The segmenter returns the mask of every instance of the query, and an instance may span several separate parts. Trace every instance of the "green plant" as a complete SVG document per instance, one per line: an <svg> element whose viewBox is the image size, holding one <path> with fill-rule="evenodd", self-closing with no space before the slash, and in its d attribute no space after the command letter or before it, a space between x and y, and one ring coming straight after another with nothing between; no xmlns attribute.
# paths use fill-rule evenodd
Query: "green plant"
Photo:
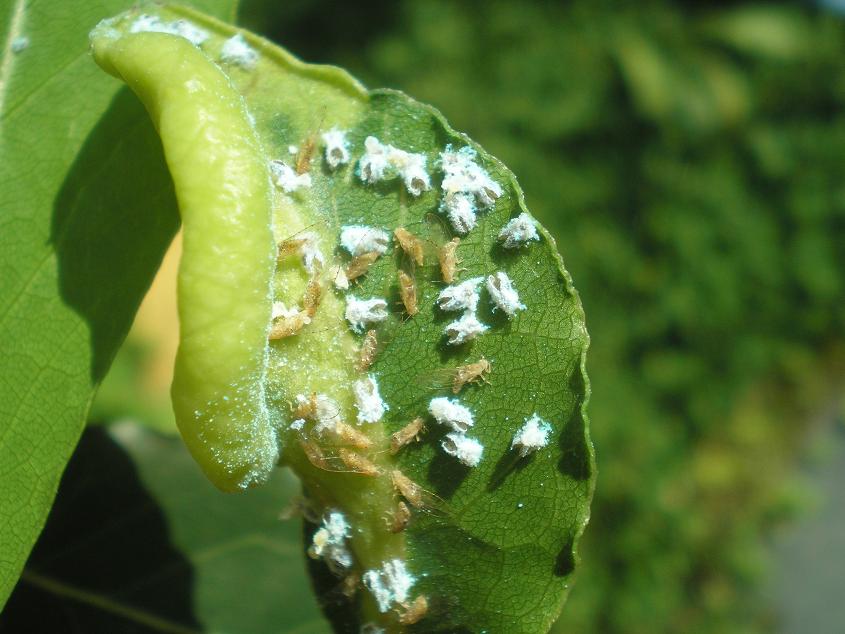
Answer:
<svg viewBox="0 0 845 634"><path fill-rule="evenodd" d="M324 607L338 631L356 631L359 622L391 629L447 630L544 631L554 622L571 583L577 542L587 520L595 470L584 411L589 390L583 366L587 337L579 301L550 236L526 213L521 191L509 171L466 137L452 130L439 113L395 91L367 91L337 68L307 66L267 42L187 9L148 7L103 22L91 33L95 59L105 70L124 79L144 103L161 137L186 233L179 285L181 340L173 395L178 425L189 447L212 481L226 491L261 485L277 461L292 468L303 480L310 555L321 560L311 566L317 590L334 599ZM79 267L50 300L75 306L96 336L79 331L79 342L93 341L91 386L100 379L173 225L171 213L163 221L126 241L147 257L127 287L121 268ZM117 177L100 150L124 142L135 149L122 112L132 101L122 96L76 176L85 183L92 165L108 172L110 203L123 203L123 183L152 174L158 180L141 188L145 204L162 191L170 212L169 188L154 144L136 169ZM72 188L75 213L98 213L72 228L107 219L101 237L114 240L102 200L87 200L92 184ZM7 455L27 447L41 431L24 408L12 417L16 445L2 445ZM7 593L44 515L20 524L27 535L1 580ZM59 451L44 453L54 483L83 417L67 416L67 439ZM39 480L20 469L20 482L2 510L14 509ZM60 276L77 263L66 259L78 245L61 234L57 243ZM125 316L107 337L96 335L115 307ZM121 288L113 304L104 305L103 285ZM76 400L88 400L87 391L76 386ZM345 600L337 601L337 584L343 583ZM41 512L50 504L42 493Z"/></svg>

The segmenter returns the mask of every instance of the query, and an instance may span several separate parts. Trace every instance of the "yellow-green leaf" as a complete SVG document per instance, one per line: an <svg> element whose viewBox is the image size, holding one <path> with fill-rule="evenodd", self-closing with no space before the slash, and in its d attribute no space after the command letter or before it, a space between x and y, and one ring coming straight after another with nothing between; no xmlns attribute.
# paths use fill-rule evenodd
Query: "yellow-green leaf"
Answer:
<svg viewBox="0 0 845 634"><path fill-rule="evenodd" d="M339 69L306 65L266 41L189 10L171 7L131 11L97 28L92 37L98 61L137 91L158 125L163 111L207 113L219 98L241 97L252 128L243 135L256 135L273 184L272 229L281 254L273 274L249 267L258 284L268 283L276 309L268 345L266 375L247 377L268 408L268 422L260 427L278 435L282 462L300 475L316 522L328 525L335 512L349 525L326 551L326 531L310 525L314 575L330 618L341 631L369 622L396 632L419 616L421 631L546 631L557 616L573 579L577 542L587 521L595 471L585 412L589 388L583 364L588 341L580 302L551 237L528 213L513 174L466 136L452 130L438 111L393 90L368 91ZM241 447L256 415L250 408L221 405L231 386L210 376L194 421L179 421L189 446L211 448L194 454L219 486L231 488L213 474L240 475ZM183 173L202 162L185 162L186 152L242 147L244 136L228 136L229 118L216 137L206 129L192 148L178 128L160 127L183 212L201 219L203 211L184 206L194 193L180 190ZM228 253L236 237L219 232L221 178L209 173L205 224L197 222L192 231L217 250L184 253L183 271L203 261L209 270L220 271L214 253ZM476 282L481 291L456 298L457 313L440 293L448 286L437 255L455 234L461 236L455 284ZM474 426L454 433L432 419L435 398L454 398L474 416ZM235 276L204 309L208 325L228 324L230 300L243 298ZM145 34L151 13L156 24L190 24L212 34L193 48L173 34ZM211 340L199 349L182 336L183 363L229 362ZM426 422L420 439L391 452L390 437L419 416ZM375 251L372 264L345 289L337 283L353 256ZM491 365L484 375L452 392L458 368L484 360ZM156 65L194 71L174 100L172 78L143 62L157 55ZM357 251L343 229L362 225L385 233ZM201 285L187 278L180 279L180 312L191 311ZM369 328L378 339L371 367L362 372L357 355ZM401 227L415 235L422 253L398 246L391 235ZM356 299L380 301L379 309L363 318L353 315ZM534 439L519 442L518 431L537 415ZM174 398L196 398L198 383L180 385ZM495 300L510 280L520 298ZM220 67L230 85L208 92ZM398 514L402 497L411 508L410 519ZM504 228L520 222L527 238ZM224 350L230 333L218 332ZM414 288L415 302L401 291Z"/></svg>

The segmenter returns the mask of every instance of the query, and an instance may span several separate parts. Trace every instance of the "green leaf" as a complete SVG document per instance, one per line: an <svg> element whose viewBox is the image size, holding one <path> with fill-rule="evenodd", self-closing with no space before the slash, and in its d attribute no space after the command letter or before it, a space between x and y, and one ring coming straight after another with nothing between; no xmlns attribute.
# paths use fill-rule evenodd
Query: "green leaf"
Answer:
<svg viewBox="0 0 845 634"><path fill-rule="evenodd" d="M3 5L0 27L2 58L0 62L0 246L0 334L5 344L0 364L0 514L4 519L0 526L0 606L5 601L46 518L62 472L83 427L92 392L103 377L130 324L135 311L178 224L170 179L162 163L160 144L141 107L126 89L103 75L90 60L88 32L101 19L132 4L127 0L45 3L16 1ZM195 3L224 17L233 15L236 2L207 1Z"/></svg>
<svg viewBox="0 0 845 634"><path fill-rule="evenodd" d="M205 480L178 439L161 436L132 423L118 423L108 428L92 427L85 431L62 479L53 510L16 588L0 618L2 631L67 631L70 623L80 632L224 632L228 634L260 634L283 631L313 634L329 631L311 592L301 553L301 528L298 521L280 521L279 513L290 504L298 488L290 474L278 470L267 486L243 496L222 496Z"/></svg>
<svg viewBox="0 0 845 634"><path fill-rule="evenodd" d="M93 37L96 59L110 72L120 75L138 92L160 130L180 201L197 202L196 192L178 190L179 179L191 170L183 157L208 145L209 152L220 152L220 138L205 129L191 146L183 130L167 121L173 112L216 112L218 100L233 101L214 74L219 66L244 101L277 189L272 200L273 229L283 251L273 278L273 299L299 311L274 321L274 330L307 313L310 319L269 344L267 374L254 388L265 393L273 432L279 435L283 462L299 474L318 519L339 510L351 527L327 552L337 577L320 561L311 566L326 612L339 631L357 631L357 623L370 622L397 632L410 604L425 599L429 609L418 627L424 631L546 631L559 613L575 572L577 542L587 521L594 480L594 465L585 412L589 388L583 364L588 340L579 298L548 233L540 227L537 239L510 249L497 237L507 222L526 212L522 193L510 171L466 137L452 130L437 111L393 90L367 91L340 69L306 65L265 41L244 32L245 56L226 58L227 43L238 31L193 11L172 7L156 10L162 22L185 19L214 34L197 49L168 36L130 33L140 14L131 11L106 25ZM436 253L455 233L461 233L459 281L506 271L526 307L511 318L494 308L489 290L482 291L477 316L489 329L462 345L450 345L444 330L458 316L435 306L445 286ZM217 398L202 394L207 409L177 423L206 471L219 486L231 488L220 474L241 478L244 440L218 443L225 433L237 435L252 422L250 404L242 422L231 403L221 406L228 387L222 384ZM343 226L366 225L390 232L404 226L421 240L426 262L417 265L397 246L377 259L348 291L332 288L349 257L338 244ZM354 298L385 298L388 316L372 325L380 344L369 372L389 410L368 415L354 393L356 382L367 379L354 367L363 333L351 330L344 313ZM442 160L472 161L475 180L492 179L484 192L474 194L479 224L466 232L440 213L444 175ZM472 410L477 424L466 433L484 446L481 462L468 468L442 449L447 430L427 414L434 397L453 397ZM359 163L369 136L400 150L423 155L431 187L401 179L409 155L385 150L396 159L383 178L363 183L367 170ZM219 231L221 203L215 176L208 185L207 233L198 222L184 240L211 241L225 254L233 245ZM550 443L524 458L511 446L517 432L535 413L552 424ZM400 589L378 602L379 570L397 559L415 580L406 597ZM476 380L454 397L451 382L457 367L483 358L490 362L489 385ZM336 128L345 133L352 160L331 166L320 133ZM427 432L392 456L388 439L416 417L427 418ZM184 362L199 367L220 356L212 341L201 349L183 338ZM291 188L270 167L273 160L310 177L310 185ZM400 302L399 271L414 278L419 312ZM158 51L180 74L193 67L198 83L187 93L164 69ZM180 277L180 311L184 317L200 284L187 277ZM309 268L299 243L308 233L309 246L319 245L327 263ZM214 298L217 306L228 307L243 289L237 281ZM401 495L414 508L408 526L394 522ZM209 324L223 324L232 314L203 303ZM186 255L182 267L191 270L209 254ZM173 396L189 400L197 386L186 383ZM310 404L312 393L327 397L325 412ZM315 284L324 291L318 309L312 297ZM232 333L217 333L224 350L231 343ZM244 137L228 139L232 148L242 148ZM347 547L353 563L343 564Z"/></svg>

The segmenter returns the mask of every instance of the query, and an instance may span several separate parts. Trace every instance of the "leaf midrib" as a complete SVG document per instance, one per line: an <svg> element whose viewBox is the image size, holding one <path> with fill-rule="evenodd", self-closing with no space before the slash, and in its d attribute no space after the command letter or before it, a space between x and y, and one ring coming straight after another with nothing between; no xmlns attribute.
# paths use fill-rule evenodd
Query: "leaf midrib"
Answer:
<svg viewBox="0 0 845 634"><path fill-rule="evenodd" d="M49 593L85 604L149 627L158 631L176 634L202 634L202 630L196 630L104 596L98 593L75 588L67 584L50 577L24 570L21 576L21 581Z"/></svg>

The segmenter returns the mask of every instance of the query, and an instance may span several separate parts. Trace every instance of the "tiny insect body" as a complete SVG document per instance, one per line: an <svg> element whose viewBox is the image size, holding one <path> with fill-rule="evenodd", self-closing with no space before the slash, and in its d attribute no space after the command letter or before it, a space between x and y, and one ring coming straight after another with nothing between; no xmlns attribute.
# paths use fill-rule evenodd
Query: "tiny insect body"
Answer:
<svg viewBox="0 0 845 634"><path fill-rule="evenodd" d="M303 304L305 312L309 318L313 318L322 300L323 288L319 281L319 280L312 278L306 287L303 299Z"/></svg>
<svg viewBox="0 0 845 634"><path fill-rule="evenodd" d="M392 483L396 492L408 502L413 507L422 510L428 511L436 509L445 510L446 503L439 497L425 489L402 473L403 472L397 469L390 472Z"/></svg>
<svg viewBox="0 0 845 634"><path fill-rule="evenodd" d="M391 478L394 486L398 493L407 500L410 504L416 508L424 508L423 495L422 488L405 475L399 470L393 470L391 473Z"/></svg>
<svg viewBox="0 0 845 634"><path fill-rule="evenodd" d="M457 258L457 248L460 244L460 238L456 237L441 246L438 252L438 258L442 276L444 281L450 284L454 282L455 276L459 262Z"/></svg>
<svg viewBox="0 0 845 634"><path fill-rule="evenodd" d="M451 389L454 394L458 394L468 383L483 382L489 384L486 375L492 371L492 364L482 356L478 361L453 368L439 368L419 374L418 379L428 381L431 389L436 390Z"/></svg>
<svg viewBox="0 0 845 634"><path fill-rule="evenodd" d="M407 425L393 434L392 433L390 447L391 454L395 454L403 447L419 439L420 434L425 431L424 421L422 417L417 417Z"/></svg>
<svg viewBox="0 0 845 634"><path fill-rule="evenodd" d="M312 391L309 395L299 394L291 405L292 414L293 418L299 418L309 420L317 420L321 418L332 418L338 414L336 403L324 395Z"/></svg>
<svg viewBox="0 0 845 634"><path fill-rule="evenodd" d="M452 390L454 394L458 394L466 384L480 381L490 384L485 375L490 373L491 369L491 363L483 357L479 361L461 366L455 369Z"/></svg>
<svg viewBox="0 0 845 634"><path fill-rule="evenodd" d="M338 452L339 456L348 469L356 473L374 477L380 475L380 469L368 459L357 453L345 448L341 448Z"/></svg>
<svg viewBox="0 0 845 634"><path fill-rule="evenodd" d="M348 599L354 597L357 592L360 581L360 576L356 573L349 573L344 578L341 584L341 593Z"/></svg>
<svg viewBox="0 0 845 634"><path fill-rule="evenodd" d="M311 162L316 145L315 135L309 135L303 143L296 157L295 166L295 170L297 174L302 174L310 171Z"/></svg>
<svg viewBox="0 0 845 634"><path fill-rule="evenodd" d="M309 240L308 238L304 237L298 238L288 238L278 243L278 260L281 260L291 256L298 255Z"/></svg>
<svg viewBox="0 0 845 634"><path fill-rule="evenodd" d="M402 227L398 227L393 233L400 246L407 256L417 265L422 266L424 263L424 258L422 241L416 236L406 229Z"/></svg>
<svg viewBox="0 0 845 634"><path fill-rule="evenodd" d="M367 475L378 475L379 471L368 461L362 458L365 462L361 464L356 463L355 458L350 458L349 454L355 453L342 448L335 453L327 454L314 440L300 439L300 445L306 457L312 466L322 471L340 473L361 473Z"/></svg>
<svg viewBox="0 0 845 634"><path fill-rule="evenodd" d="M406 610L399 616L399 622L404 625L412 625L418 622L424 618L428 611L428 601L425 595L420 595L409 605L403 606Z"/></svg>
<svg viewBox="0 0 845 634"><path fill-rule="evenodd" d="M412 317L419 313L419 309L417 298L417 292L415 280L411 275L400 269L398 273L400 297L408 315Z"/></svg>
<svg viewBox="0 0 845 634"><path fill-rule="evenodd" d="M311 392L309 396L301 395L297 396L291 406L293 418L300 419L313 420L317 418L319 399L317 392Z"/></svg>
<svg viewBox="0 0 845 634"><path fill-rule="evenodd" d="M273 322L268 337L271 340L277 340L289 337L298 334L302 328L310 323L311 319L307 311L300 311L290 316L284 316L277 319Z"/></svg>
<svg viewBox="0 0 845 634"><path fill-rule="evenodd" d="M322 118L316 130L312 131L306 138L301 145L297 154L294 167L297 174L301 174L309 172L311 167L311 163L317 144L318 133L323 123Z"/></svg>
<svg viewBox="0 0 845 634"><path fill-rule="evenodd" d="M381 256L377 251L371 251L360 255L354 256L346 268L345 273L347 281L352 281L365 274L373 263Z"/></svg>
<svg viewBox="0 0 845 634"><path fill-rule="evenodd" d="M302 449L306 457L313 466L324 471L335 471L329 463L323 451L315 442L308 440L301 440L300 443Z"/></svg>
<svg viewBox="0 0 845 634"><path fill-rule="evenodd" d="M292 413L294 418L301 419L311 419L316 417L317 405L317 392L313 392L307 397L298 397L293 406L292 404Z"/></svg>
<svg viewBox="0 0 845 634"><path fill-rule="evenodd" d="M367 331L360 349L358 358L355 364L355 369L360 372L365 372L373 364L377 352L378 342L376 330L372 329Z"/></svg>
<svg viewBox="0 0 845 634"><path fill-rule="evenodd" d="M411 518L411 512L407 505L400 500L395 510L389 523L389 528L391 533L398 533L404 530L410 522Z"/></svg>
<svg viewBox="0 0 845 634"><path fill-rule="evenodd" d="M339 421L334 424L334 432L340 442L347 444L357 449L369 449L372 445L371 439L366 435L354 427L345 423Z"/></svg>

